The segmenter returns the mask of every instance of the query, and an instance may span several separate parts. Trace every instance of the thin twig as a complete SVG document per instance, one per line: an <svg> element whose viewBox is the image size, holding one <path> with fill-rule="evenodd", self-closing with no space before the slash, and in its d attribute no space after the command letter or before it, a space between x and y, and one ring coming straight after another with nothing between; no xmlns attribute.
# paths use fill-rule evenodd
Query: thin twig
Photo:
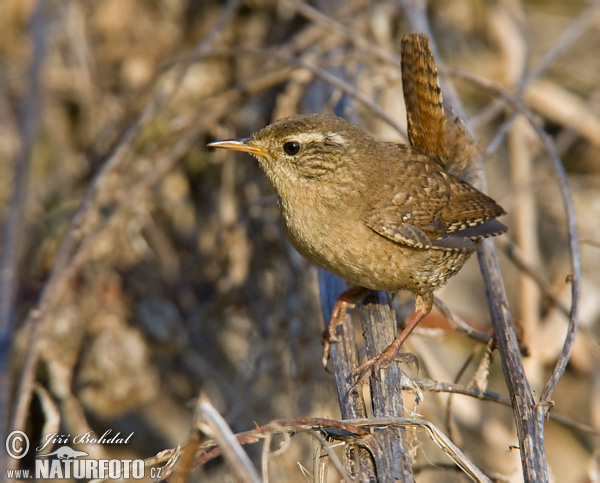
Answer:
<svg viewBox="0 0 600 483"><path fill-rule="evenodd" d="M426 379L413 379L413 382L421 389L425 391L444 392L463 395L491 402L495 402L508 407L512 407L511 400L507 397L489 390L482 391L476 387L465 386L460 384L443 382ZM571 428L594 435L600 435L600 429L588 423L577 421L562 415L553 412L548 415L550 420Z"/></svg>
<svg viewBox="0 0 600 483"><path fill-rule="evenodd" d="M543 295L567 317L569 316L569 308L560 300L555 295L552 285L544 277L540 269L528 260L521 251L518 246L507 237L502 237L497 240L497 243L511 262L521 271L530 277L538 286Z"/></svg>
<svg viewBox="0 0 600 483"><path fill-rule="evenodd" d="M469 325L446 305L442 300L437 297L434 297L434 304L447 319L454 330L465 335L474 340L481 343L486 344L492 339L492 336L484 332L474 329Z"/></svg>
<svg viewBox="0 0 600 483"><path fill-rule="evenodd" d="M324 436L317 431L310 429L304 428L297 425L294 429L299 431L306 432L319 441L320 444L324 449L326 451L329 458L340 475L346 483L351 483L353 480L346 472L342 463L336 453L334 452Z"/></svg>
<svg viewBox="0 0 600 483"><path fill-rule="evenodd" d="M452 414L453 398L451 392L447 401L445 415L445 419L447 435L450 440L454 442L455 438L452 424L452 420L451 416ZM471 353L463 363L459 369L454 379L454 384L458 384L458 383L475 357L475 349ZM418 385L416 381L412 381L414 382Z"/></svg>
<svg viewBox="0 0 600 483"><path fill-rule="evenodd" d="M404 418L370 418L368 419L354 420L350 422L359 426L374 428L383 426L414 427L425 429L433 441L470 477L475 481L480 482L492 482L479 468L472 463L456 445L449 440L445 434L429 421L416 419Z"/></svg>
<svg viewBox="0 0 600 483"><path fill-rule="evenodd" d="M551 376L548 381L541 396L540 401L543 405L541 417L543 418L550 409L552 396L568 362L573 346L578 323L578 316L581 293L581 281L582 277L579 244L577 232L575 211L566 173L555 145L550 137L532 114L515 95L505 88L494 82L481 76L456 69L451 69L453 74L501 96L507 100L518 112L524 115L542 142L552 162L556 174L567 221L567 228L568 242L572 273L568 277L572 287L571 307L569 311L569 323L562 351Z"/></svg>
<svg viewBox="0 0 600 483"><path fill-rule="evenodd" d="M259 483L261 480L256 469L251 462L248 456L242 448L237 439L225 421L212 405L206 396L200 396L198 403L197 410L198 426L205 432L214 437L237 478L238 481L245 482L254 482Z"/></svg>
<svg viewBox="0 0 600 483"><path fill-rule="evenodd" d="M356 441L358 437L367 436L371 433L368 430L345 421L332 420L325 418L315 418L299 417L301 418L283 419L275 420L265 425L260 426L248 431L236 434L237 439L240 444L245 444L256 443L268 433L272 433L273 435L280 434L301 428L322 431L327 438L336 440L351 444ZM204 443L201 447L201 452L196 461L196 465L202 465L211 460L220 454L216 442L211 440ZM167 450L152 458L146 460L147 464L152 465L156 465L168 460L172 457L174 450Z"/></svg>
<svg viewBox="0 0 600 483"><path fill-rule="evenodd" d="M355 439L359 436L372 437L368 434L377 428L393 426L398 427L420 427L426 429L434 442L455 461L458 466L476 481L489 482L490 480L438 429L427 421L405 418L383 417L385 418L361 418L345 421L341 421L319 418L297 418L286 420L277 420L249 431L236 435L237 442L242 444L254 442L268 433L278 434L295 430L307 431L319 440L328 451L330 458L334 455L326 441L317 431L322 431L330 438L338 439L347 443L354 441L359 444L361 439ZM220 454L214 441L208 441L204 446L202 456L198 459L199 463L204 463ZM161 459L157 456L151 459L153 466L169 458L171 453L164 453ZM339 466L335 465L339 471Z"/></svg>
<svg viewBox="0 0 600 483"><path fill-rule="evenodd" d="M261 454L261 468L263 483L268 483L269 479L269 459L271 446L272 434L267 432L264 439L263 446Z"/></svg>
<svg viewBox="0 0 600 483"><path fill-rule="evenodd" d="M276 420L248 431L234 435L240 444L254 444L269 435L286 434L300 430L306 430L313 437L322 432L327 438L336 440L349 444L359 442L361 438L369 435L373 428L382 425L395 424L409 426L422 426L420 420L396 418L381 418L371 419L361 418L343 421L321 418L294 418ZM437 392L445 392L462 395L500 404L510 408L512 405L509 398L488 390L481 391L475 387L468 387L459 384L447 383L425 379L413 381L423 390ZM153 457L145 460L145 467L155 467L173 460L176 455L186 451L186 446L164 450ZM196 465L202 465L215 458L221 454L216 442L212 440L207 440L200 445L200 455L196 459ZM600 429L585 423L578 422L557 414L551 414L550 418L555 421L566 426L594 435L600 434ZM341 474L344 474L343 467L336 465ZM330 445L324 445L327 451L331 452Z"/></svg>
<svg viewBox="0 0 600 483"><path fill-rule="evenodd" d="M14 169L13 191L3 230L2 253L0 269L0 440L5 442L8 432L10 395L12 394L9 361L14 337L15 319L15 300L19 281L18 268L23 244L22 240L25 229L25 206L27 198L31 160L34 146L37 139L42 111L41 100L42 87L41 78L48 45L49 29L48 9L47 2L38 0L31 16L29 30L33 43L32 59L28 76L29 85L22 103L22 121L20 127L20 144L13 163ZM0 472L4 476L6 453L2 452L0 459ZM25 429L22 424L19 429ZM15 465L15 460L10 461Z"/></svg>

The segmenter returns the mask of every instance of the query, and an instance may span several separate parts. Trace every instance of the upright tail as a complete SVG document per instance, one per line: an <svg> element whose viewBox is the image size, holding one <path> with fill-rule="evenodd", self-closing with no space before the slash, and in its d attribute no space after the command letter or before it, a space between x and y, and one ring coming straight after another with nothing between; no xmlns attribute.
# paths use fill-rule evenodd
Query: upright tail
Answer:
<svg viewBox="0 0 600 483"><path fill-rule="evenodd" d="M466 131L461 121L455 116L450 116L444 111L443 100L435 62L427 35L414 33L404 36L401 49L403 90L407 113L409 139L412 146L421 153L436 157L444 164L448 172L460 177L466 170L471 160L477 153L477 147Z"/></svg>

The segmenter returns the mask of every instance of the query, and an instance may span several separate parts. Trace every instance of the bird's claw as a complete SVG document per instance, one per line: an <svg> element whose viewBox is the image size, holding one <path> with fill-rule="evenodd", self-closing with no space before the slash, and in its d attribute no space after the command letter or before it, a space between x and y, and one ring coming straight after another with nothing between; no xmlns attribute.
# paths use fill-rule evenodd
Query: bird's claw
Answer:
<svg viewBox="0 0 600 483"><path fill-rule="evenodd" d="M417 372L417 376L418 376L419 368L419 361L418 357L414 354L410 353L397 353L394 359L395 361L405 363L409 365L414 364L416 368Z"/></svg>
<svg viewBox="0 0 600 483"><path fill-rule="evenodd" d="M369 290L360 286L354 286L341 294L338 298L333 309L330 320L322 336L323 351L322 360L323 365L327 371L327 362L330 357L330 349L332 343L341 341L342 338L336 335L337 329L344 321L347 315L347 311L356 307L356 304L367 294Z"/></svg>
<svg viewBox="0 0 600 483"><path fill-rule="evenodd" d="M327 363L330 356L330 349L332 343L338 342L342 339L337 336L331 331L329 327L323 332L322 339L323 350L322 359L322 364L327 371ZM336 326L334 332L337 328Z"/></svg>
<svg viewBox="0 0 600 483"><path fill-rule="evenodd" d="M356 379L356 381L352 386L351 390L358 390L365 383L368 378L372 376L378 380L378 376L379 370L389 367L392 361L388 361L384 350L384 352L371 358L356 368L351 374L351 380Z"/></svg>
<svg viewBox="0 0 600 483"><path fill-rule="evenodd" d="M331 331L327 329L323 332L323 344L324 346L326 342L330 344L336 342L338 342L342 339L334 333L337 328L337 327L332 331Z"/></svg>
<svg viewBox="0 0 600 483"><path fill-rule="evenodd" d="M366 382L369 377L374 377L377 381L379 378L379 370L386 369L394 362L404 362L409 364L414 363L416 366L418 372L419 364L418 358L413 353L395 353L392 351L388 351L389 348L381 353L369 359L364 363L357 367L351 374L351 380L358 378L349 391L358 390Z"/></svg>

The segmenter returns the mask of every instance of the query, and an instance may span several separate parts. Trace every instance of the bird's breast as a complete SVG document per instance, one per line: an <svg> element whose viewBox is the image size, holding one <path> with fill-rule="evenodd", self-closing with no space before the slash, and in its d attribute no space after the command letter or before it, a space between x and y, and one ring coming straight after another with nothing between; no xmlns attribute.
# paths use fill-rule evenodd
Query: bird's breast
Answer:
<svg viewBox="0 0 600 483"><path fill-rule="evenodd" d="M279 202L286 233L291 243L302 256L351 283L373 289L395 291L403 289L419 293L426 293L445 283L447 279L460 269L470 253L435 250L420 250L391 241L377 234L368 227L360 214L359 200L354 199L349 195L345 198L338 196L332 201L324 192L318 195L299 192L294 199L280 197Z"/></svg>
<svg viewBox="0 0 600 483"><path fill-rule="evenodd" d="M340 258L345 251L343 246L357 236L357 232L362 230L364 225L358 212L357 206L358 200L352 196L329 195L326 189L312 191L307 189L297 191L294 198L280 197L279 201L284 225L289 239L296 249L307 258L320 265L343 262Z"/></svg>

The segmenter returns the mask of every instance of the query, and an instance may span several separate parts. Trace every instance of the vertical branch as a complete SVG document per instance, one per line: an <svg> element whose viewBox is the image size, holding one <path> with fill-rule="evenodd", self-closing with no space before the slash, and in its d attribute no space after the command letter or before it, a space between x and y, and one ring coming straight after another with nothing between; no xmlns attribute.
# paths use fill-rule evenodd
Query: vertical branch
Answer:
<svg viewBox="0 0 600 483"><path fill-rule="evenodd" d="M15 303L18 284L18 267L21 256L22 241L25 228L25 208L27 197L32 154L39 129L41 113L41 78L48 41L47 1L39 0L34 9L30 22L29 31L33 40L32 58L27 80L29 85L22 103L20 133L20 144L13 160L13 168L14 176L13 189L3 230L2 255L0 267L0 440L5 442L8 427L9 397L12 392L8 365L15 324ZM1 451L0 462L0 469L4 475L6 453Z"/></svg>
<svg viewBox="0 0 600 483"><path fill-rule="evenodd" d="M376 444L381 450L372 449L378 470L378 477L383 481L392 480L412 482L413 476L410 454L410 450L405 427L387 427L375 432L374 437ZM396 337L396 321L395 312L391 309L389 295L385 292L374 292L364 300L362 309L363 329L368 359L382 353ZM379 371L379 376L370 378L371 395L373 410L373 418L386 417L402 418L406 417L405 413L401 388L401 371L395 363L383 371Z"/></svg>
<svg viewBox="0 0 600 483"><path fill-rule="evenodd" d="M543 422L536 413L536 405L525 372L511 314L508 309L508 303L502 278L495 246L491 240L484 240L477 252L486 292L494 332L500 354L504 375L511 399L520 447L523 472L526 481L549 481L543 438ZM399 0L413 30L424 32L429 35L432 48L436 52L425 10L425 2L421 0ZM442 77L442 88L445 98L460 115L464 109L449 80ZM476 159L473 168L474 175L472 181L476 187L485 191L486 185L481 159ZM469 125L466 117L461 116L466 126Z"/></svg>
<svg viewBox="0 0 600 483"><path fill-rule="evenodd" d="M332 344L330 350L332 365L335 377L342 419L350 419L365 418L367 413L365 404L359 392L352 390L352 382L349 376L358 365L358 356L354 334L351 313L338 328L341 333L339 342ZM376 474L374 462L370 453L365 449L355 445L349 445L345 461L348 473L360 481L373 481ZM318 267L321 306L324 320L326 324L329 320L334 306L338 297L345 289L346 285L340 278L333 275Z"/></svg>
<svg viewBox="0 0 600 483"><path fill-rule="evenodd" d="M543 144L552 162L556 175L566 217L566 227L571 265L571 273L567 279L571 284L571 306L569 312L569 323L562 351L551 376L546 385L537 408L541 412L538 416L541 425L545 416L552 405L551 399L557 385L565 370L572 351L578 324L578 318L581 294L582 272L579 242L574 205L566 173L555 144L530 111L506 89L487 79L474 74L455 70L454 74L479 85L501 96L512 104L515 109L526 118Z"/></svg>
<svg viewBox="0 0 600 483"><path fill-rule="evenodd" d="M332 364L336 381L342 419L353 419L366 417L366 409L365 404L357 391L352 391L352 382L349 376L358 365L358 356L351 318L347 317L338 330L341 331L340 341L332 344L330 349ZM322 313L326 324L329 320L338 296L345 290L346 285L343 280L332 275L319 267L318 271Z"/></svg>
<svg viewBox="0 0 600 483"><path fill-rule="evenodd" d="M485 240L477 251L480 267L485 283L486 296L494 330L494 334L499 352L504 375L509 392L516 424L524 476L527 482L549 481L548 471L545 456L543 437L543 421L538 420L535 409L536 405L525 373L517 339L505 294L501 295L504 288L499 269L499 263L497 253L491 240Z"/></svg>

